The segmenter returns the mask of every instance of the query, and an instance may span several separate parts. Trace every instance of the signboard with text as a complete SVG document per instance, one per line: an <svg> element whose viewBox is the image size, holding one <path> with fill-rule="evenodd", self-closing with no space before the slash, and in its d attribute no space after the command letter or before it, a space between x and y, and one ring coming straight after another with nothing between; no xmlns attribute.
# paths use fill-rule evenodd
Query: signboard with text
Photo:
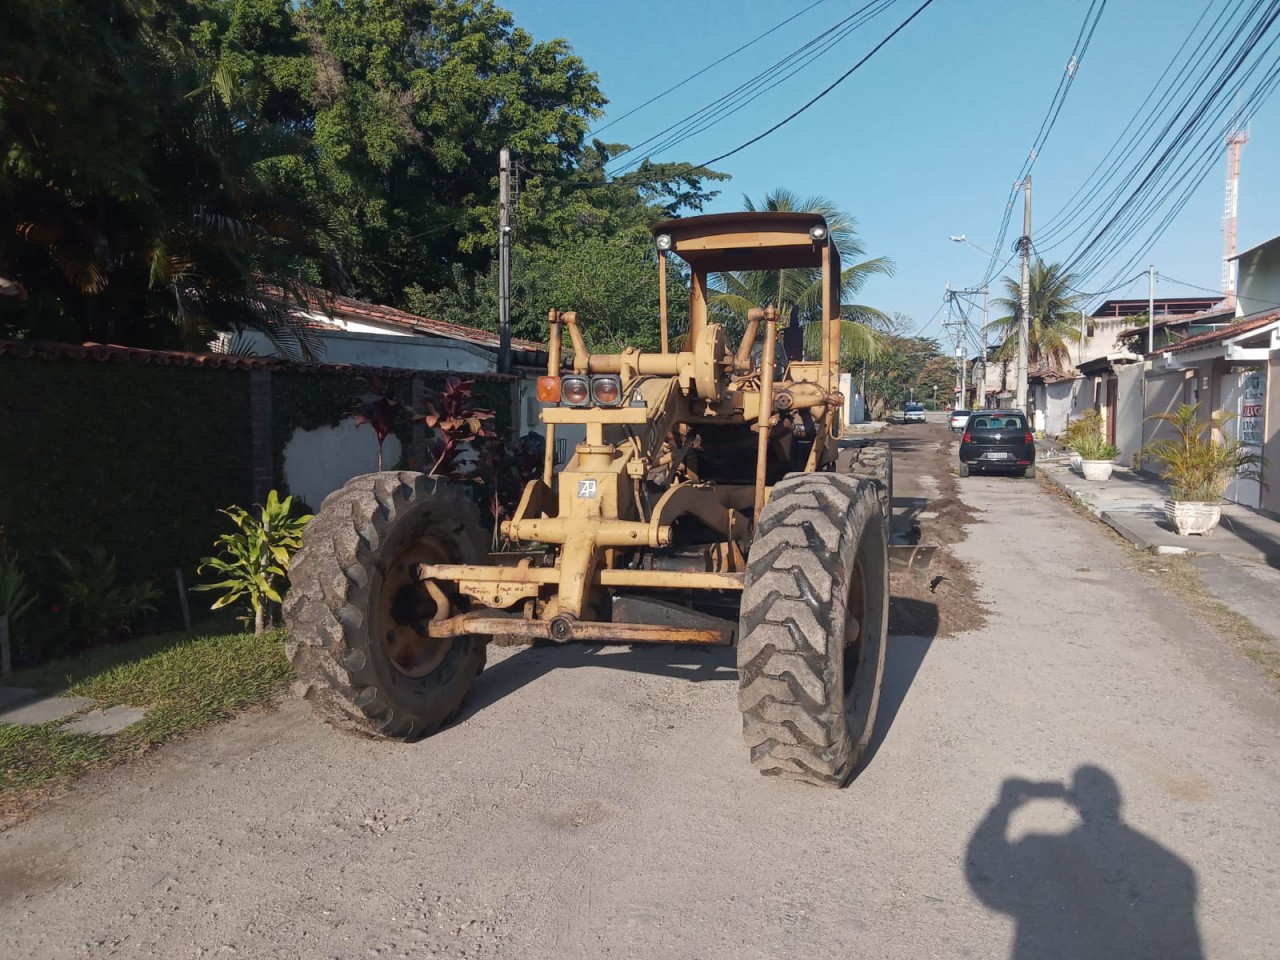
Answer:
<svg viewBox="0 0 1280 960"><path fill-rule="evenodd" d="M1260 449L1263 444L1263 431L1265 396L1265 378L1263 373L1254 373L1244 377L1239 424L1239 438L1242 443Z"/></svg>

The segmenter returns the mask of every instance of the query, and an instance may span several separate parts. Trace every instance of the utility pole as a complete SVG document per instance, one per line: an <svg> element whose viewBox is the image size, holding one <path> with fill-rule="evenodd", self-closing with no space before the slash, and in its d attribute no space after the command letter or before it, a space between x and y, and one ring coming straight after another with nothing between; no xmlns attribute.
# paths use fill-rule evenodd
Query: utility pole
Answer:
<svg viewBox="0 0 1280 960"><path fill-rule="evenodd" d="M981 386L977 388L980 392L976 398L978 402L975 406L980 409L985 409L988 359L988 343L987 339L988 315L989 287L984 285L983 291L983 319L981 335L982 349L981 353L982 365L982 373Z"/></svg>
<svg viewBox="0 0 1280 960"><path fill-rule="evenodd" d="M505 147L500 149L499 272L499 282L500 336L498 362L498 372L509 373L511 366L511 318L510 311L512 226L511 221L511 165L509 148Z"/></svg>
<svg viewBox="0 0 1280 960"><path fill-rule="evenodd" d="M1030 289L1031 219L1031 178L1028 174L1024 180L1024 230L1019 242L1022 256L1020 292L1020 315L1019 319L1016 397L1016 408L1026 413L1028 409L1028 392Z"/></svg>
<svg viewBox="0 0 1280 960"><path fill-rule="evenodd" d="M1154 291L1156 271L1153 265L1150 265L1148 270L1149 276L1148 330L1148 354L1154 353L1153 331L1154 333Z"/></svg>

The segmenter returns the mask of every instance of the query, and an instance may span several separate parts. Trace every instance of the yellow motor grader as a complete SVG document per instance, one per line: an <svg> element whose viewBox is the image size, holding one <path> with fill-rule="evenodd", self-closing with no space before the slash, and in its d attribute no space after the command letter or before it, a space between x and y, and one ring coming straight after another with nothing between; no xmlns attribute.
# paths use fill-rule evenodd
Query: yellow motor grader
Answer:
<svg viewBox="0 0 1280 960"><path fill-rule="evenodd" d="M420 473L384 472L355 478L324 500L293 561L285 610L289 657L314 706L329 722L359 732L412 740L433 733L456 714L484 664L487 642L495 636L553 643L699 644L736 646L744 735L752 761L764 773L839 787L852 777L872 735L886 648L892 467L885 444L845 451L846 469L838 470L844 406L839 380L841 259L822 215L755 211L671 220L652 227L659 265L661 352L591 353L575 313L551 311L548 371L537 384L547 442L544 474L528 483L513 517L500 528L515 552L491 554L475 508L455 485ZM709 282L714 273L818 267L822 280L822 355L808 359L780 351L779 316L770 303L752 308L735 347L709 312ZM683 258L691 273L688 329L678 349L669 338L665 276L671 256ZM586 435L562 470L555 471L555 433L571 428ZM566 332L573 350L566 364L560 350Z"/></svg>

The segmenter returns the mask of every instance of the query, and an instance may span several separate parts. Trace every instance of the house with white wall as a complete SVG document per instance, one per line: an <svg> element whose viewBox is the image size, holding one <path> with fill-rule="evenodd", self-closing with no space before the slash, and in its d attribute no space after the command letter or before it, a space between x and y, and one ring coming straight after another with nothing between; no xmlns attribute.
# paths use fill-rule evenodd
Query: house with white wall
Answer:
<svg viewBox="0 0 1280 960"><path fill-rule="evenodd" d="M499 335L495 332L415 315L395 308L347 297L317 293L303 308L293 307L294 314L316 334L318 345L316 360L325 363L455 373L492 373L498 370ZM512 370L519 378L513 418L516 436L543 432L536 395L536 378L546 372L546 345L518 338L512 338ZM234 335L222 335L214 350L228 351L233 347L262 357L281 356L281 351L261 332L247 331ZM572 427L558 430L558 447L567 449L580 439L572 436Z"/></svg>
<svg viewBox="0 0 1280 960"><path fill-rule="evenodd" d="M1257 449L1266 459L1259 482L1242 479L1229 485L1227 499L1280 516L1280 235L1240 254L1236 303L1203 320L1201 331L1158 348L1148 358L1145 387L1145 416L1172 410L1181 403L1200 404L1200 417L1207 422L1215 410L1225 410L1235 415L1225 431ZM1159 423L1146 423L1143 440L1156 439Z"/></svg>

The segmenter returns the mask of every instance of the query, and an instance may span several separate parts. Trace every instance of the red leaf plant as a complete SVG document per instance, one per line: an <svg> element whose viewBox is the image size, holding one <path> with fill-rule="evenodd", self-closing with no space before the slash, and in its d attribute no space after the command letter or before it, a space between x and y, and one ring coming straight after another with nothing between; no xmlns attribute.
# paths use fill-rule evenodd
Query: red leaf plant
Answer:
<svg viewBox="0 0 1280 960"><path fill-rule="evenodd" d="M360 404L353 412L353 417L358 424L367 424L371 426L376 436L378 447L378 471L383 471L383 445L386 438L393 430L397 421L404 415L407 406L394 396L395 385L384 381L376 375L371 380L370 391L361 398Z"/></svg>

